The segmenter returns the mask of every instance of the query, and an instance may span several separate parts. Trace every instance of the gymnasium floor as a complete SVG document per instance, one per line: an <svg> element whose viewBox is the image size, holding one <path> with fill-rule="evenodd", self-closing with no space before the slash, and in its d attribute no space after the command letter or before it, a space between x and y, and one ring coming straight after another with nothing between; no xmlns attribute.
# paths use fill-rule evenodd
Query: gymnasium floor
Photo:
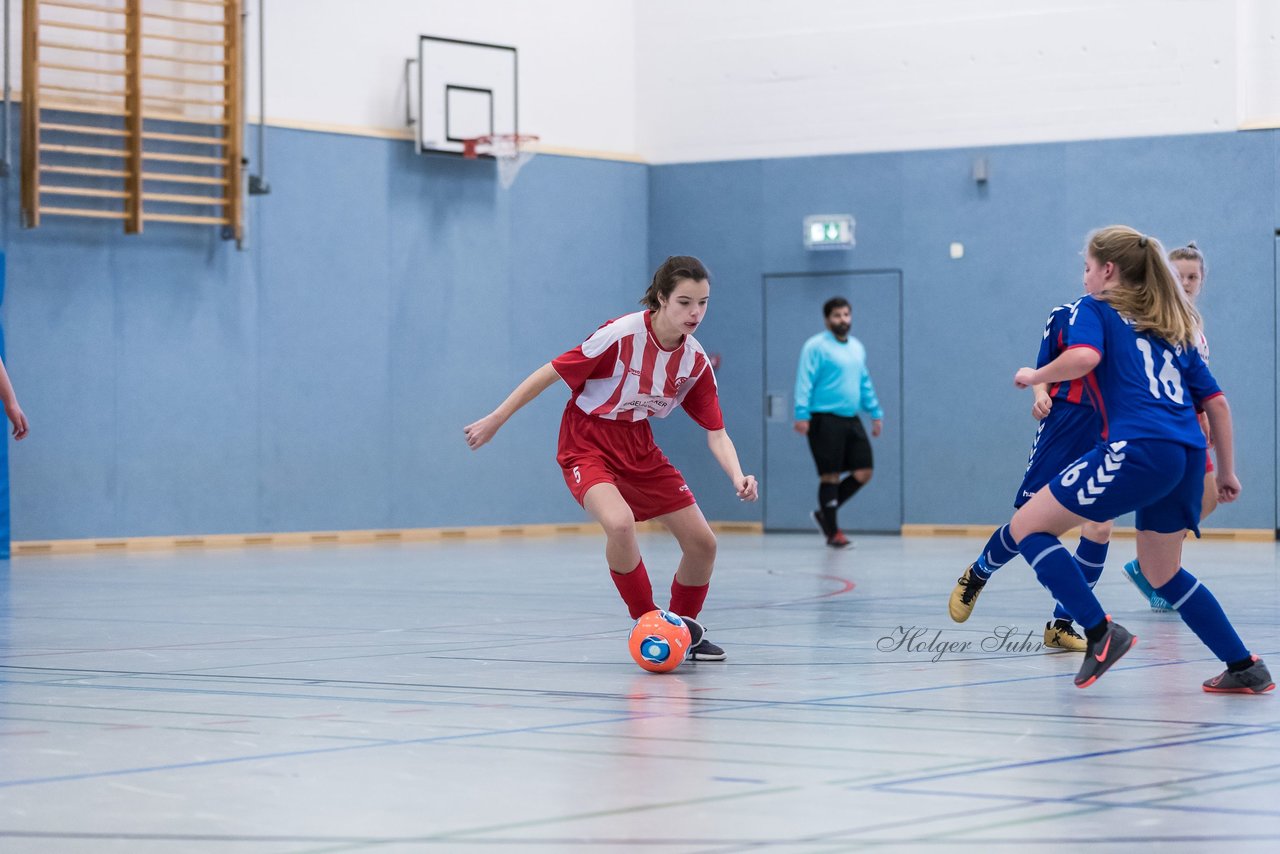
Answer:
<svg viewBox="0 0 1280 854"><path fill-rule="evenodd" d="M601 540L585 536L302 549L285 548L27 558L0 565L0 852L267 852L482 851L831 852L873 849L959 852L1057 850L1276 851L1280 842L1280 696L1209 696L1198 686L1221 669L1175 617L1147 612L1118 569L1132 554L1133 540L1117 540L1098 592L1110 611L1140 637L1139 646L1093 688L1074 689L1075 654L981 650L1001 625L1039 641L1049 602L1024 563L1011 564L986 589L972 620L959 627L945 615L950 586L982 542L970 539L858 537L853 551L829 552L815 535L722 536L718 575L704 619L730 661L682 666L674 675L648 675L631 663L623 640L629 624L601 567ZM1200 542L1188 547L1187 564L1211 585L1253 650L1280 664L1276 544ZM944 653L882 649L914 626L971 649ZM665 537L647 534L641 542L657 588L667 588L675 550Z"/></svg>

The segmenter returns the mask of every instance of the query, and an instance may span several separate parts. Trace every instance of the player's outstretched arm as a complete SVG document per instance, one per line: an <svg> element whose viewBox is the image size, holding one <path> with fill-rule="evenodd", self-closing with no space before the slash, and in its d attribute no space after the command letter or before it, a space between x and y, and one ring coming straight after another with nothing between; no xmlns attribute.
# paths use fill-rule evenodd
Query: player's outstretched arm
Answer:
<svg viewBox="0 0 1280 854"><path fill-rule="evenodd" d="M754 476L743 474L735 446L724 429L708 431L708 446L712 454L732 481L738 497L743 501L754 502L758 496L758 486Z"/></svg>
<svg viewBox="0 0 1280 854"><path fill-rule="evenodd" d="M559 376L549 361L530 375L491 413L463 428L467 444L474 451L489 442L505 422L517 411L559 380Z"/></svg>
<svg viewBox="0 0 1280 854"><path fill-rule="evenodd" d="M1214 438L1214 452L1219 503L1228 503L1236 500L1240 494L1241 485L1234 468L1234 443L1232 418L1229 405L1224 395L1219 394L1204 402L1203 407L1210 424L1211 433Z"/></svg>
<svg viewBox="0 0 1280 854"><path fill-rule="evenodd" d="M1048 364L1038 370L1023 366L1015 373L1014 382L1020 389L1036 385L1062 382L1083 377L1095 368L1101 360L1101 353L1090 347L1081 346L1068 349Z"/></svg>

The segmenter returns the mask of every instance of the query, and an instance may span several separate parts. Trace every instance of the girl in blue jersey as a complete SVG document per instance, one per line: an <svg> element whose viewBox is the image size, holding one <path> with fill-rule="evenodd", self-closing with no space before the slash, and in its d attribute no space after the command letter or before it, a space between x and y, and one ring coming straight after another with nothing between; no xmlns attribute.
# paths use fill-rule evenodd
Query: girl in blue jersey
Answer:
<svg viewBox="0 0 1280 854"><path fill-rule="evenodd" d="M1032 415L1040 421L1022 482L1015 495L1014 508L1020 508L1045 484L1097 444L1101 429L1101 423L1093 404L1086 378L1036 386ZM1007 525L994 532L980 555L959 578L949 600L949 613L953 620L963 623L971 615L978 596L994 572L1018 554ZM1085 521L1081 528L1081 539L1074 554L1091 589L1095 585L1103 570L1112 528L1112 521L1097 522ZM1079 300L1054 308L1046 321L1036 367L1045 367L1070 346L1070 320L1079 305ZM1059 602L1044 630L1045 647L1084 651L1087 643L1073 628L1071 616Z"/></svg>
<svg viewBox="0 0 1280 854"><path fill-rule="evenodd" d="M1226 666L1226 671L1202 683L1205 692L1264 693L1275 687L1265 663L1246 648L1210 590L1180 565L1182 545L1187 529L1197 533L1203 487L1205 439L1195 416L1197 406L1206 413L1215 442L1219 502L1234 502L1241 489L1234 468L1232 423L1228 403L1196 348L1200 317L1171 273L1159 242L1125 226L1112 226L1092 233L1086 246L1084 284L1087 293L1070 317L1070 346L1044 368L1020 367L1013 380L1021 388L1088 377L1101 423L1101 442L1033 495L1013 516L1008 532L1041 581L1086 630L1088 648L1074 684L1082 688L1092 684L1136 643L1137 638L1107 615L1086 582L1080 566L1057 537L1085 521L1102 522L1136 510L1137 550L1144 574L1189 627Z"/></svg>
<svg viewBox="0 0 1280 854"><path fill-rule="evenodd" d="M1204 283L1206 268L1204 255L1194 241L1184 246L1173 249L1168 256L1181 285L1191 303L1196 304ZM1147 600L1152 610L1159 612L1172 612L1170 604L1157 594L1151 584L1143 575L1138 561L1134 560L1124 565L1125 574ZM1217 507L1217 483L1211 454L1206 452L1205 483L1200 519L1204 520ZM1202 326L1196 346L1204 360L1209 361L1209 348ZM1199 413L1201 428L1211 442L1208 423L1204 413Z"/></svg>

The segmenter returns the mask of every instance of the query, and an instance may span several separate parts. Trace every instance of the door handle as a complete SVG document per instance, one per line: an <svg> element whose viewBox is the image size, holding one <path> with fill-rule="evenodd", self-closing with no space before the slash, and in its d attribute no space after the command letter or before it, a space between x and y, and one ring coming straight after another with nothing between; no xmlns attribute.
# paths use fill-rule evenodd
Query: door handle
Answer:
<svg viewBox="0 0 1280 854"><path fill-rule="evenodd" d="M787 396L783 394L767 393L765 403L766 415L766 419L770 421L786 421Z"/></svg>

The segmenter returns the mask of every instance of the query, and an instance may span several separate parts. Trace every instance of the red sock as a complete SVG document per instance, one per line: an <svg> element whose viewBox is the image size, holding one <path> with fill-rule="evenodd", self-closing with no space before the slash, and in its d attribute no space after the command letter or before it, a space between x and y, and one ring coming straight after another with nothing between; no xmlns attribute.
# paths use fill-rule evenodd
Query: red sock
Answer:
<svg viewBox="0 0 1280 854"><path fill-rule="evenodd" d="M702 607L708 592L709 584L698 586L686 586L674 578L672 579L670 611L680 616L685 616L696 619Z"/></svg>
<svg viewBox="0 0 1280 854"><path fill-rule="evenodd" d="M650 611L657 610L653 598L652 586L642 559L632 572L623 574L610 570L610 575L629 611L631 618L636 619Z"/></svg>

